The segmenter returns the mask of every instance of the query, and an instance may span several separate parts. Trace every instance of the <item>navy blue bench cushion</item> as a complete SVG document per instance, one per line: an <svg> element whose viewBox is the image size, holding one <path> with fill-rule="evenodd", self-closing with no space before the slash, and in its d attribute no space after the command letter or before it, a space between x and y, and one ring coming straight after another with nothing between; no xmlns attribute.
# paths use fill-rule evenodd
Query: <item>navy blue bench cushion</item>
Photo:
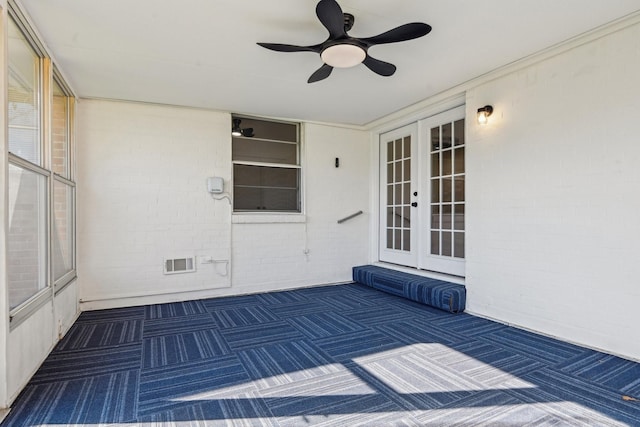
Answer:
<svg viewBox="0 0 640 427"><path fill-rule="evenodd" d="M455 313L464 312L466 300L466 290L465 286L444 281L371 265L353 266L353 280L357 282L394 295L399 296L450 312Z"/></svg>

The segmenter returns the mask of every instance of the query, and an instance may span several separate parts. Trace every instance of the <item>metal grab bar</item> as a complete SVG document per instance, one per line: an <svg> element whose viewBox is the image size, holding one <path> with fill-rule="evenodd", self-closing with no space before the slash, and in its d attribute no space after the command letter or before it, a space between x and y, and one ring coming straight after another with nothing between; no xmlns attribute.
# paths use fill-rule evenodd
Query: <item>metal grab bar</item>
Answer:
<svg viewBox="0 0 640 427"><path fill-rule="evenodd" d="M362 214L363 214L363 211L361 210L357 212L341 219L336 222L339 224L343 223L349 220Z"/></svg>

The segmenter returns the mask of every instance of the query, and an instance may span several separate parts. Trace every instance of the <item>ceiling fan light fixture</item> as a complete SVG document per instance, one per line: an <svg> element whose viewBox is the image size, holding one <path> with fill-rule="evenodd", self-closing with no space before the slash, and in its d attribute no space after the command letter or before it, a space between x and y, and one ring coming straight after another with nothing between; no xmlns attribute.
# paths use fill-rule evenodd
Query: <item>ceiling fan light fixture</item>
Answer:
<svg viewBox="0 0 640 427"><path fill-rule="evenodd" d="M322 51L321 56L324 63L336 68L349 68L357 65L363 62L366 57L366 51L357 45L342 43L344 44L336 44L329 47Z"/></svg>
<svg viewBox="0 0 640 427"><path fill-rule="evenodd" d="M239 119L234 118L233 120L232 118L232 128L231 135L234 137L238 137L242 136L242 131L240 127L241 120Z"/></svg>

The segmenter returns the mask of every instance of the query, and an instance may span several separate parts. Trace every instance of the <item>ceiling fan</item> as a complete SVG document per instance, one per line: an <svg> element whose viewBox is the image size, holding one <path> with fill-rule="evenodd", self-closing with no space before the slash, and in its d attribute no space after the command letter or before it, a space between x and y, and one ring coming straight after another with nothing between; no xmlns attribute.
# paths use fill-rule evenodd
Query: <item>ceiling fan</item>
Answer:
<svg viewBox="0 0 640 427"><path fill-rule="evenodd" d="M253 137L254 135L254 129L252 128L242 128L240 127L241 123L241 119L237 118L233 118L232 121L232 133L231 131L232 136L237 137L243 136L246 137Z"/></svg>
<svg viewBox="0 0 640 427"><path fill-rule="evenodd" d="M355 19L352 14L344 13L338 3L334 0L320 0L316 7L316 15L325 28L329 31L329 38L322 43L310 46L301 46L273 43L258 43L258 45L271 50L283 52L313 52L320 55L324 64L309 77L308 84L328 78L334 67L344 68L351 67L362 63L372 71L383 76L392 76L397 69L393 64L382 61L369 56L368 50L371 46L406 41L421 37L429 33L432 28L426 23L409 23L395 28L373 37L363 38L350 37L347 33L352 27Z"/></svg>

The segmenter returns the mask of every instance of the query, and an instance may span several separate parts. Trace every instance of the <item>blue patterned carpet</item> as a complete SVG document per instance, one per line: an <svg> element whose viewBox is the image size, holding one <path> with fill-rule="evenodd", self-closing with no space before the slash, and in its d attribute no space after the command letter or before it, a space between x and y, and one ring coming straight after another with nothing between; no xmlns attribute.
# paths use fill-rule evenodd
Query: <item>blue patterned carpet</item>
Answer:
<svg viewBox="0 0 640 427"><path fill-rule="evenodd" d="M357 284L351 284L273 293L83 313L15 402L2 427L57 425L127 425L394 426L509 426L536 425L640 426L640 401L623 400L623 395L640 399L640 364L547 338L465 314L454 315Z"/></svg>

